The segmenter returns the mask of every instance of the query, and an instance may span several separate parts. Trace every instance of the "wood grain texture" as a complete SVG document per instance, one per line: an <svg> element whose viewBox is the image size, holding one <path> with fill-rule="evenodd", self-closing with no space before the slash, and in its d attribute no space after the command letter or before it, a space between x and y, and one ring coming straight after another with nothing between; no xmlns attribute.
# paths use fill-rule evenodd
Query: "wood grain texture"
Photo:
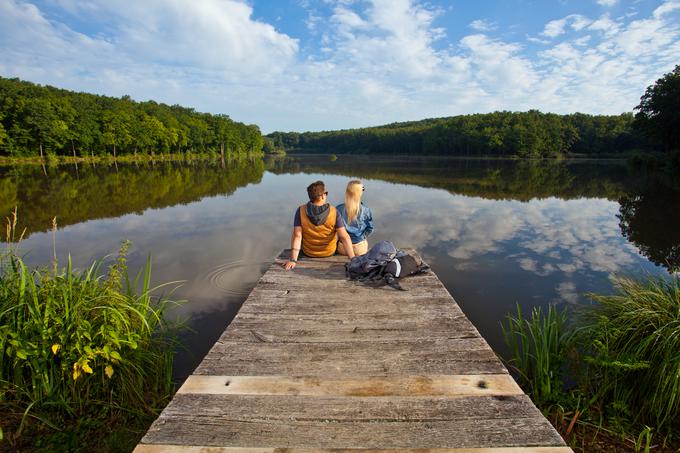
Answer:
<svg viewBox="0 0 680 453"><path fill-rule="evenodd" d="M140 444L134 451L134 453L248 453L339 453L343 451L358 453L368 452L379 453L568 453L573 451L567 447L502 447L480 448L452 448L410 449L328 449L292 448L257 448L223 447L190 446L184 445L164 445Z"/></svg>
<svg viewBox="0 0 680 453"><path fill-rule="evenodd" d="M545 419L536 418L470 419L435 421L352 421L344 422L329 420L318 421L294 420L237 420L230 417L206 417L201 414L183 414L170 417L163 417L151 427L144 438L145 443L172 443L188 445L257 447L265 446L323 448L434 448L514 446L562 446L562 440Z"/></svg>
<svg viewBox="0 0 680 453"><path fill-rule="evenodd" d="M386 286L374 287L347 281L344 274L345 256L322 259L303 258L294 271L286 271L281 267L289 253L285 250L262 276L227 329L146 434L136 451L140 453L175 452L222 452L226 453L364 451L487 453L562 453L571 451L541 413L510 377L509 373L436 276L432 273L403 279L402 284L408 291L397 291Z"/></svg>
<svg viewBox="0 0 680 453"><path fill-rule="evenodd" d="M362 397L409 396L439 396L452 397L476 395L514 395L524 393L508 374L502 375L447 375L351 378L323 378L276 376L209 376L191 375L176 393L183 394L271 395L333 396Z"/></svg>
<svg viewBox="0 0 680 453"><path fill-rule="evenodd" d="M442 397L352 397L350 402L346 397L328 396L312 397L296 395L288 395L273 397L266 395L182 394L177 394L164 412L163 417L193 413L199 413L205 417L236 419L246 421L273 420L338 421L372 422L377 421L453 421L461 419L492 419L520 417L525 418L539 417L542 415L526 395L462 396L458 398Z"/></svg>
<svg viewBox="0 0 680 453"><path fill-rule="evenodd" d="M386 343L370 345L333 343L309 344L273 344L264 343L216 344L193 373L200 375L251 375L328 376L337 374L371 376L381 375L446 374L498 374L507 372L494 353L489 348L465 350L460 350L457 344L439 344L433 341L423 344L403 343ZM426 349L430 345L435 349Z"/></svg>

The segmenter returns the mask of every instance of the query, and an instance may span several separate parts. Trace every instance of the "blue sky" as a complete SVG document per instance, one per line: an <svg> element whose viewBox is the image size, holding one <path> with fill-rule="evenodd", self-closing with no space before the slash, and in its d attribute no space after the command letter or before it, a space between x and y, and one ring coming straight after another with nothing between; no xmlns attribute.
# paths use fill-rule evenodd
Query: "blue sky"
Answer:
<svg viewBox="0 0 680 453"><path fill-rule="evenodd" d="M461 114L506 110L521 111L532 109L560 113L616 114L633 110L647 86L680 63L680 0L575 0L433 1L399 0L139 0L46 0L40 1L0 0L0 75L86 92L181 104L202 111L227 114L239 121L257 124L266 132L277 130L329 130Z"/></svg>

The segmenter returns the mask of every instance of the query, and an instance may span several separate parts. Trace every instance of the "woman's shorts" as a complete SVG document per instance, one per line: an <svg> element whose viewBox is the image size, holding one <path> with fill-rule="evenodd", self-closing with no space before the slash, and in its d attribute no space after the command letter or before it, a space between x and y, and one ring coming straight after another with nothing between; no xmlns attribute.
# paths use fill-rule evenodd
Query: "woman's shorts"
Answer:
<svg viewBox="0 0 680 453"><path fill-rule="evenodd" d="M360 242L352 245L354 253L357 256L362 255L367 253L368 249L368 243L366 239ZM347 254L341 241L338 241L337 252L342 255L347 255Z"/></svg>

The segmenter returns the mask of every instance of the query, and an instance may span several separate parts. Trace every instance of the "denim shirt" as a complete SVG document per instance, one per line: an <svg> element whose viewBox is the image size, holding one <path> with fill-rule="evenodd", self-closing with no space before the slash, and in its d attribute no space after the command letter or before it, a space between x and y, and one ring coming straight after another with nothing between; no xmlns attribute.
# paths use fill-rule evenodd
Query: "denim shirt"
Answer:
<svg viewBox="0 0 680 453"><path fill-rule="evenodd" d="M352 222L348 224L347 214L345 208L345 204L343 203L336 207L338 213L341 217L353 244L358 243L366 239L366 237L372 233L374 228L373 225L372 213L370 209L362 203L361 203L359 212L356 219Z"/></svg>

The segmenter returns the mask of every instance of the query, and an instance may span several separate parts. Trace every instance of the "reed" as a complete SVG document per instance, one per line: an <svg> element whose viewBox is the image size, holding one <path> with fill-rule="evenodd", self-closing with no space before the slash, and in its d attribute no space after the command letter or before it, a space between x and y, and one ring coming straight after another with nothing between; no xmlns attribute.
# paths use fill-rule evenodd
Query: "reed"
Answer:
<svg viewBox="0 0 680 453"><path fill-rule="evenodd" d="M563 392L562 371L567 360L567 355L573 343L573 333L566 327L567 317L565 311L559 311L552 305L548 307L545 313L541 307L533 307L530 318L525 318L518 303L516 309L516 316L508 315L506 323L501 323L502 330L505 341L510 349L510 359L506 362L516 373L519 383L538 405L543 405L554 401Z"/></svg>
<svg viewBox="0 0 680 453"><path fill-rule="evenodd" d="M669 433L680 423L680 278L649 277L643 280L620 278L615 281L616 293L612 295L589 295L595 303L580 315L579 344L583 345L586 367L584 377L590 393L596 395L601 406L615 415L628 417L635 422L652 426L658 431Z"/></svg>
<svg viewBox="0 0 680 453"><path fill-rule="evenodd" d="M50 269L29 269L12 246L0 258L0 409L7 413L23 413L19 426L9 426L0 418L0 433L4 434L5 442L18 443L27 420L40 420L57 431L72 423L82 423L81 416L95 412L102 418L155 415L173 393L172 362L174 347L174 327L165 322L164 313L174 303L169 298L172 293L159 297L154 296L164 285L151 288L151 258L147 260L145 267L133 278L129 275L125 257L129 243L124 243L116 260L105 270L105 259L97 261L83 271L77 271L69 258L65 268L59 269L57 263Z"/></svg>

